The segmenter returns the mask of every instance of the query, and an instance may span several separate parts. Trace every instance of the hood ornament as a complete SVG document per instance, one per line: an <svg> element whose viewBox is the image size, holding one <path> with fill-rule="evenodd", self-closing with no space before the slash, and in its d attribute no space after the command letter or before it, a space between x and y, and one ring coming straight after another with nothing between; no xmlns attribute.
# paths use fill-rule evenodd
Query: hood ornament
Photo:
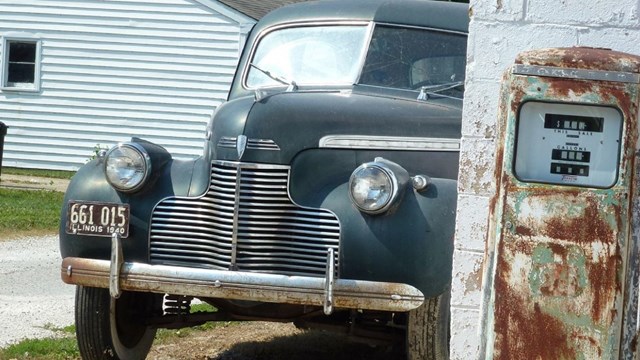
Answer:
<svg viewBox="0 0 640 360"><path fill-rule="evenodd" d="M244 135L239 135L237 138L236 144L236 148L238 155L238 159L241 159L243 155L247 145L247 137Z"/></svg>

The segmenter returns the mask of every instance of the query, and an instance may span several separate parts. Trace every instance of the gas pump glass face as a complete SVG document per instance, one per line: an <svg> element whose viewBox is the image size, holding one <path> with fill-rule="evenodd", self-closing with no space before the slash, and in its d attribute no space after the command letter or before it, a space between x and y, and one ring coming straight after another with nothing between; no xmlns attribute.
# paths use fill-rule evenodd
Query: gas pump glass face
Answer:
<svg viewBox="0 0 640 360"><path fill-rule="evenodd" d="M604 188L612 187L616 182L618 175L622 120L621 114L616 108L589 105L537 102L533 101L522 104L517 123L517 144L514 170L517 178L522 181Z"/></svg>

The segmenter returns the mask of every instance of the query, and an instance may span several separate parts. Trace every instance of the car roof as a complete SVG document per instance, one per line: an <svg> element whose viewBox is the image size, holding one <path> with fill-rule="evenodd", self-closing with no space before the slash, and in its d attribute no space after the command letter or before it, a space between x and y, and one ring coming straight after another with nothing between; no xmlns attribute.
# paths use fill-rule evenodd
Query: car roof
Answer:
<svg viewBox="0 0 640 360"><path fill-rule="evenodd" d="M469 20L468 13L468 4L427 0L321 0L303 2L285 6L272 11L261 19L254 30L255 34L276 24L280 25L287 22L336 21L352 20L357 21L373 21L381 23L400 24L463 32L467 33Z"/></svg>

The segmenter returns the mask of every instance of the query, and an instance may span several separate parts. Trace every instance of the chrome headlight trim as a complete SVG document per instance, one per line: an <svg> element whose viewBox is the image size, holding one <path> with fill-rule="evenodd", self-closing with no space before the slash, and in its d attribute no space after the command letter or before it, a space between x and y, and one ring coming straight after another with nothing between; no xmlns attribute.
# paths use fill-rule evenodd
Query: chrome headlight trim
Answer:
<svg viewBox="0 0 640 360"><path fill-rule="evenodd" d="M407 177L406 172L403 168L396 164L381 158L377 158L372 162L364 163L354 170L349 181L349 196L354 205L361 211L372 215L384 213L390 209L397 201L399 197L400 189L406 182ZM389 189L385 193L381 194L385 198L378 199L383 201L374 200L376 204L367 206L361 198L354 193L354 189L357 181L367 181L363 176L371 176L364 173L367 171L378 171L386 180ZM401 170L399 175L397 169ZM376 189L379 191L382 189Z"/></svg>
<svg viewBox="0 0 640 360"><path fill-rule="evenodd" d="M144 147L137 143L130 142L120 143L108 151L104 160L104 171L106 180L112 187L121 192L132 193L142 188L147 181L151 172L151 159ZM119 161L127 158L132 161L126 162Z"/></svg>

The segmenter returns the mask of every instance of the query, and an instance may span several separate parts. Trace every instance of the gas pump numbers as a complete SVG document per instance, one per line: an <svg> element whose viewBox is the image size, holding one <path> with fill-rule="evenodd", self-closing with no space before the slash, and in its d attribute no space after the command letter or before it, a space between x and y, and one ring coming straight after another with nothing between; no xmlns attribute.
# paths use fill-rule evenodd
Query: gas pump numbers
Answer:
<svg viewBox="0 0 640 360"><path fill-rule="evenodd" d="M562 160L569 161L584 162L589 163L590 161L591 153L588 151L570 151L566 150L552 149L552 160Z"/></svg>
<svg viewBox="0 0 640 360"><path fill-rule="evenodd" d="M516 177L522 181L607 188L613 186L617 180L622 122L621 112L612 107L559 103L548 103L531 101L523 104L520 110L516 132L517 139L514 169Z"/></svg>
<svg viewBox="0 0 640 360"><path fill-rule="evenodd" d="M594 132L603 132L603 123L604 119L602 117L582 116L558 114L546 113L544 116L545 121L543 126L546 128L564 130L574 130Z"/></svg>

